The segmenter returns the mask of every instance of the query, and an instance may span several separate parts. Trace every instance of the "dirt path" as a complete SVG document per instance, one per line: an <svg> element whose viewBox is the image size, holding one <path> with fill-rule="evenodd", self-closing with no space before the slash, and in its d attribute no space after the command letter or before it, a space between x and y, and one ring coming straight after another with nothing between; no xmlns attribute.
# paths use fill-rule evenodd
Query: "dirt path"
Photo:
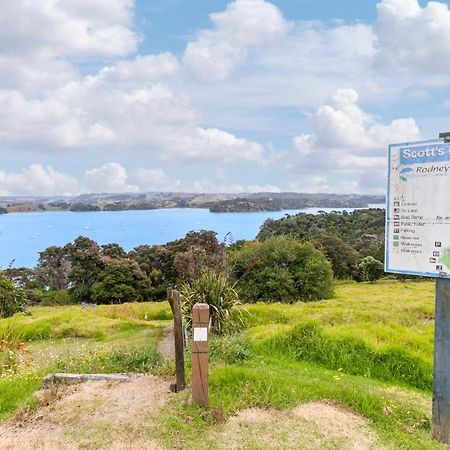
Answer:
<svg viewBox="0 0 450 450"><path fill-rule="evenodd" d="M32 414L17 418L0 426L0 449L5 450L28 450L37 449L41 450L92 449L110 449L151 450L161 448L153 441L154 429L152 420L169 397L168 382L149 375L137 378L131 382L89 381L81 384L68 387L60 398Z"/></svg>
<svg viewBox="0 0 450 450"><path fill-rule="evenodd" d="M0 450L79 450L83 449L142 450L158 450L163 448L154 440L161 432L157 416L170 397L167 381L149 375L136 378L129 382L91 381L67 387L47 405L39 408L36 412L24 414L0 426ZM340 406L324 402L311 402L289 410L259 409L255 408L242 411L223 423L211 427L207 433L187 439L180 435L174 436L176 443L171 447L179 449L190 448L204 448L229 450L240 449L256 449L273 450L290 449L321 450L325 449L354 450L384 449L364 418Z"/></svg>
<svg viewBox="0 0 450 450"><path fill-rule="evenodd" d="M164 329L164 334L163 339L159 342L158 346L158 350L165 359L175 359L175 342L173 332L173 326L169 326Z"/></svg>

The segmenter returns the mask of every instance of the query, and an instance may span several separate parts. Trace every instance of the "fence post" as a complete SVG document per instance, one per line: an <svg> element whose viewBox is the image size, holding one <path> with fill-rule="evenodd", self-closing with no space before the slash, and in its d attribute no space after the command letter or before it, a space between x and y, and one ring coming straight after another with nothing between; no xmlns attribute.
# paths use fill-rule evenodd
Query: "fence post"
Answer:
<svg viewBox="0 0 450 450"><path fill-rule="evenodd" d="M172 384L171 387L172 392L179 392L185 388L185 378L184 355L184 341L181 308L181 294L176 290L169 288L167 291L167 295L171 309L173 314L174 322L175 357L176 371L176 384Z"/></svg>
<svg viewBox="0 0 450 450"><path fill-rule="evenodd" d="M208 402L208 385L209 347L208 343L209 325L209 305L204 303L198 303L194 305L192 312L192 331L193 335L192 356L192 397L193 403L203 406L207 406Z"/></svg>

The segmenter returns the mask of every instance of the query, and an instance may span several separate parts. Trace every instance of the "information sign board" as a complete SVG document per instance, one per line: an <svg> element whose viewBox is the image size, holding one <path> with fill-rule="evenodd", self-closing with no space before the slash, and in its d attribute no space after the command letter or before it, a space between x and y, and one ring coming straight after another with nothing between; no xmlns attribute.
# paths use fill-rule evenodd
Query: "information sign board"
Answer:
<svg viewBox="0 0 450 450"><path fill-rule="evenodd" d="M388 185L386 215L386 252L385 272L420 275L424 276L450 278L450 144L440 140L432 140L413 143L395 144L389 146L388 156L389 162Z"/></svg>

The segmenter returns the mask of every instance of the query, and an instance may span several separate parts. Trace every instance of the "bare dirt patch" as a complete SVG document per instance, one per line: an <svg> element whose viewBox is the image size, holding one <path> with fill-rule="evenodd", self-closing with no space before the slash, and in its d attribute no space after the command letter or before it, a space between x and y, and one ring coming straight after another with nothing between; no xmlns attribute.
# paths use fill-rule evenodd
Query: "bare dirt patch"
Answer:
<svg viewBox="0 0 450 450"><path fill-rule="evenodd" d="M313 402L299 406L293 410L294 415L314 424L321 430L323 434L332 440L335 439L344 440L346 449L359 450L374 448L377 440L375 433L369 428L365 419L357 414L339 405L322 402ZM378 443L375 448L380 448Z"/></svg>
<svg viewBox="0 0 450 450"><path fill-rule="evenodd" d="M47 450L86 449L109 449L152 450L161 448L153 439L153 420L169 397L168 382L149 375L137 378L130 382L121 383L106 381L90 381L77 385L67 387L61 397L32 413L24 414L11 421L0 425L0 448L4 450L43 449Z"/></svg>
<svg viewBox="0 0 450 450"><path fill-rule="evenodd" d="M159 342L158 346L158 350L165 359L175 359L175 344L173 326L169 326L164 329L164 334L163 339Z"/></svg>
<svg viewBox="0 0 450 450"><path fill-rule="evenodd" d="M340 406L323 402L311 402L288 411L267 410L255 408L242 411L230 419L216 438L219 443L218 447L222 449L262 448L267 449L329 449L350 450L383 449L384 447L378 440L376 435L369 427L366 420L360 416Z"/></svg>

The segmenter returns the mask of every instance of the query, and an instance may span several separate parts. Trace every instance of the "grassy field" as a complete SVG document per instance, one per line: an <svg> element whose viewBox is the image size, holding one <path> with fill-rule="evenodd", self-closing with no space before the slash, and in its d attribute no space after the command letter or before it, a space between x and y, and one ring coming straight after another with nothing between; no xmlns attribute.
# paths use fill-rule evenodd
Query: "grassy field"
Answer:
<svg viewBox="0 0 450 450"><path fill-rule="evenodd" d="M218 437L226 425L226 419L241 410L254 407L284 410L309 401L324 400L338 402L365 417L379 439L387 448L422 449L442 448L430 438L431 395L434 313L434 284L429 282L419 283L382 282L375 284L344 284L336 286L335 298L322 302L293 304L257 304L245 306L244 318L245 328L239 334L213 339L211 343L210 409L201 411L187 403L188 392L172 398L160 415L157 439L169 448L215 448ZM81 309L77 306L53 308L34 308L29 316L0 321L0 335L20 337L26 344L26 351L21 351L19 362L3 372L0 378L0 418L8 418L23 406L32 404L31 395L39 386L43 374L53 371L161 371L162 362L154 349L170 319L169 307L165 304L143 303ZM225 420L217 422L217 410Z"/></svg>

